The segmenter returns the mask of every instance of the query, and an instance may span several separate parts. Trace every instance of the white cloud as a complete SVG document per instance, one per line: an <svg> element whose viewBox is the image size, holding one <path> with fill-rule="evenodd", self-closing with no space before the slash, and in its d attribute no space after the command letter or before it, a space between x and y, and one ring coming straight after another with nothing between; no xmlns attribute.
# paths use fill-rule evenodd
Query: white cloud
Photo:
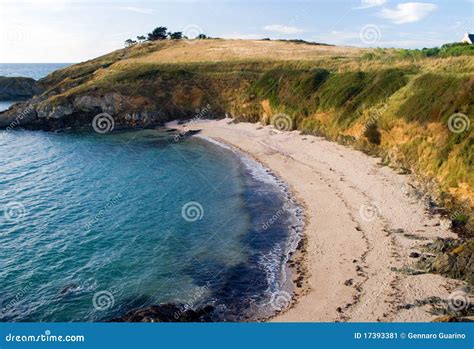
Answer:
<svg viewBox="0 0 474 349"><path fill-rule="evenodd" d="M277 24L272 24L274 25L270 25L264 26L264 28L263 29L267 31L280 33L283 34L297 34L302 33L305 31L301 29L296 27L290 26L281 25Z"/></svg>
<svg viewBox="0 0 474 349"><path fill-rule="evenodd" d="M132 12L144 14L152 14L154 10L150 9L137 7L129 6L123 6L118 8L120 9L120 10Z"/></svg>
<svg viewBox="0 0 474 349"><path fill-rule="evenodd" d="M366 8L375 7L380 6L386 3L387 0L361 0L361 4L359 8L361 9Z"/></svg>
<svg viewBox="0 0 474 349"><path fill-rule="evenodd" d="M396 24L401 24L405 23L416 22L425 18L428 14L436 9L437 5L430 3L425 3L412 2L408 3L404 3L398 4L395 9L391 9L385 8L381 10L379 14L383 17L388 19Z"/></svg>

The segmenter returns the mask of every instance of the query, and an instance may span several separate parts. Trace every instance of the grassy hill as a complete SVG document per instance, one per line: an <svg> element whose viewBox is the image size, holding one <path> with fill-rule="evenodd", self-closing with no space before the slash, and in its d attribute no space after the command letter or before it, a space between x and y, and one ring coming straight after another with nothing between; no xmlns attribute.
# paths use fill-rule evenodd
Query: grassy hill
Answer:
<svg viewBox="0 0 474 349"><path fill-rule="evenodd" d="M176 118L193 118L197 110L209 105L207 116L222 117L227 113L239 121L274 123L278 127L326 137L384 157L385 163L416 173L445 204L460 207L453 219L462 226L474 208L474 62L472 48L455 46L440 50L362 49L311 44L302 42L229 40L204 40L151 42L141 44L56 71L41 81L48 91L28 103L37 116L25 126L48 129L89 124L96 113L105 112L112 114L117 125L150 126ZM24 105L0 115L0 121L5 126L21 112Z"/></svg>

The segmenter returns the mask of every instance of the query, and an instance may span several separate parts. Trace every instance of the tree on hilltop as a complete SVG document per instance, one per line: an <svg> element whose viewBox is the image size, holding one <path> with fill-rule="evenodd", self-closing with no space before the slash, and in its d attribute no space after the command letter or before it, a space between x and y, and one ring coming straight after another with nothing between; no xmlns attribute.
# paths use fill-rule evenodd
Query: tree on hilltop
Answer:
<svg viewBox="0 0 474 349"><path fill-rule="evenodd" d="M127 39L126 41L125 39L125 47L131 47L137 44L137 41L131 39Z"/></svg>
<svg viewBox="0 0 474 349"><path fill-rule="evenodd" d="M143 35L139 35L138 37L137 35L137 40L140 42L144 42L146 39L147 38Z"/></svg>
<svg viewBox="0 0 474 349"><path fill-rule="evenodd" d="M179 40L183 39L183 33L181 32L171 32L169 33L168 33L171 40Z"/></svg>
<svg viewBox="0 0 474 349"><path fill-rule="evenodd" d="M159 40L163 40L167 39L167 29L168 28L161 26L156 28L150 33L148 33L148 40L153 41Z"/></svg>

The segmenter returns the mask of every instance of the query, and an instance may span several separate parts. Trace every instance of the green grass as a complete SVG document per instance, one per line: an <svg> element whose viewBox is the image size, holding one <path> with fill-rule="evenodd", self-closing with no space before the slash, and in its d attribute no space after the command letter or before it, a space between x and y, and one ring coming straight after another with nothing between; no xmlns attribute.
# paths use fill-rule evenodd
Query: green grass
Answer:
<svg viewBox="0 0 474 349"><path fill-rule="evenodd" d="M413 85L409 92L412 92L404 101L397 112L397 116L404 118L408 121L427 122L439 121L443 120L447 122L447 118L454 113L458 112L473 113L473 105L472 82L470 77L468 77L446 74L438 74L428 73L418 77L413 81Z"/></svg>
<svg viewBox="0 0 474 349"><path fill-rule="evenodd" d="M403 165L428 178L438 181L445 194L467 183L471 194L474 194L474 143L472 130L474 126L474 64L469 59L473 47L464 45L448 45L438 49L408 50L376 49L356 57L325 57L304 61L275 61L272 56L268 60L185 63L162 63L139 60L151 52L161 49L160 45L139 45L130 49L119 50L96 59L59 70L42 80L50 87L50 101L57 105L81 95L102 95L106 93L118 93L131 98L140 97L131 105L124 104L124 113L143 110L161 112L163 121L193 115L195 109L210 103L215 116L221 116L228 111L236 120L269 123L270 116L262 117L267 100L272 114L285 113L292 118L294 126L302 132L326 137L353 145L372 154L381 154L391 151L396 152ZM471 128L463 133L451 133L446 125L452 113L462 113L469 117Z"/></svg>

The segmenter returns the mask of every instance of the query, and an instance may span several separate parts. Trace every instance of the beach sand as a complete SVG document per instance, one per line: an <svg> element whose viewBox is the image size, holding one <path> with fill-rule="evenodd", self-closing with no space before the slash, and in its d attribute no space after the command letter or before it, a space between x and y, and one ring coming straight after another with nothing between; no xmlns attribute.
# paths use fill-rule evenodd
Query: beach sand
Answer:
<svg viewBox="0 0 474 349"><path fill-rule="evenodd" d="M279 131L270 126L246 123L232 124L230 118L216 121L194 121L186 126L173 124L168 126L187 130L202 130L201 134L237 147L272 170L289 185L290 189L305 209L306 224L304 249L300 256L305 281L296 291L296 297L291 307L273 317L271 321L293 322L306 321L429 321L439 316L430 313L431 306L422 302L432 296L446 300L453 291L464 284L460 281L432 274L413 275L417 258L410 258L410 252L422 253L421 246L437 238L457 237L447 227L440 216L429 214L423 201L414 195L414 188L409 182L409 176L398 174L392 169L380 164L380 160L350 148L317 137L300 135L297 131L287 132ZM294 272L293 278L298 278L298 273Z"/></svg>

